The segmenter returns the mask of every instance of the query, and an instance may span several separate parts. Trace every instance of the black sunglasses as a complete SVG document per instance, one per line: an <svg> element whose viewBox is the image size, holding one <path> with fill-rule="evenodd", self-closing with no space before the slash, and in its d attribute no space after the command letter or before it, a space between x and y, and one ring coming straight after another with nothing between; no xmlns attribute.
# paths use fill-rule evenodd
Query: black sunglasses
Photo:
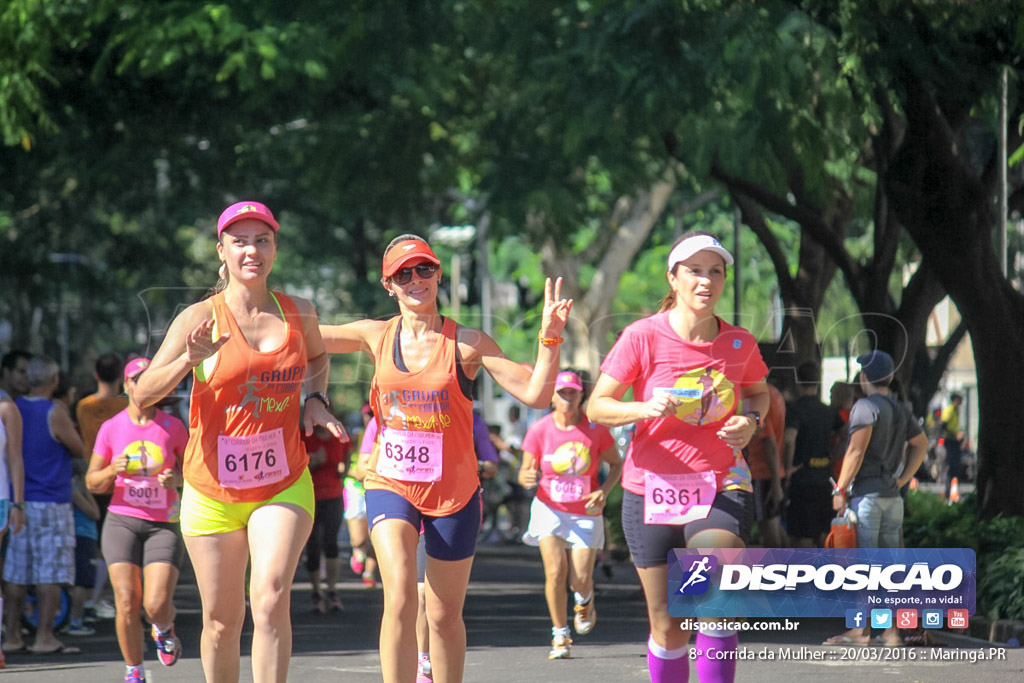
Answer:
<svg viewBox="0 0 1024 683"><path fill-rule="evenodd" d="M431 277L438 271L438 266L430 263L422 263L412 267L401 268L391 276L391 280L397 284L403 286L409 283L412 278L413 270L415 270L417 275L421 278L426 279Z"/></svg>

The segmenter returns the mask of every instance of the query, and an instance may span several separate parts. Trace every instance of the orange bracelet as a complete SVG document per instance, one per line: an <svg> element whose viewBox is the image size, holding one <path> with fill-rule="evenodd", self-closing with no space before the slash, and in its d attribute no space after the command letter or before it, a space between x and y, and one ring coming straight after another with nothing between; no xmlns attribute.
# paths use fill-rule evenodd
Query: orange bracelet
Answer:
<svg viewBox="0 0 1024 683"><path fill-rule="evenodd" d="M541 331L538 331L538 339L543 345L548 346L552 346L560 344L564 342L564 339L561 337L544 337Z"/></svg>

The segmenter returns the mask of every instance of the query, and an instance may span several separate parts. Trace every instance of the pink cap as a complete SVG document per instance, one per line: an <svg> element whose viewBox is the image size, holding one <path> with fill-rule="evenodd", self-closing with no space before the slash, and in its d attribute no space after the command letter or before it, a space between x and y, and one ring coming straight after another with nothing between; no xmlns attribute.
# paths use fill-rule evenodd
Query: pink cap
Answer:
<svg viewBox="0 0 1024 683"><path fill-rule="evenodd" d="M222 212L218 220L218 238L225 229L235 222L245 219L256 219L264 222L276 232L279 230L279 226L271 211L263 203L252 201L243 201L231 205Z"/></svg>
<svg viewBox="0 0 1024 683"><path fill-rule="evenodd" d="M582 383L579 377L576 373L569 371L563 371L558 374L556 378L555 389L568 388L574 389L582 391L583 388Z"/></svg>
<svg viewBox="0 0 1024 683"><path fill-rule="evenodd" d="M126 364L124 372L124 379L126 380L135 378L151 365L151 361L146 358L135 358Z"/></svg>

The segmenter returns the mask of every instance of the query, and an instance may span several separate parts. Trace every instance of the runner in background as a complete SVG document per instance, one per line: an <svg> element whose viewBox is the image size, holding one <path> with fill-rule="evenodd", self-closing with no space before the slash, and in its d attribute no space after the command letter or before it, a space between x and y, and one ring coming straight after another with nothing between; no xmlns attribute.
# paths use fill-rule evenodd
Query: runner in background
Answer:
<svg viewBox="0 0 1024 683"><path fill-rule="evenodd" d="M90 490L111 493L111 504L102 528L101 545L115 596L117 637L126 666L126 683L145 681L142 610L151 624L150 633L157 647L158 660L165 666L173 666L181 653L181 645L175 633L173 596L184 557L184 546L178 531L180 508L178 489L182 486L181 460L188 442L188 432L180 420L153 406L140 408L136 393L137 380L150 364L148 359L138 358L129 362L124 370L124 387L130 406L103 424L96 438L85 481Z"/></svg>
<svg viewBox="0 0 1024 683"><path fill-rule="evenodd" d="M300 418L308 434L318 423L340 439L345 434L342 425L330 412L326 390L329 367L314 307L307 301L269 290L267 282L277 254L278 223L269 209L256 201L234 203L222 212L217 225L217 253L222 263L221 280L210 298L188 307L173 321L153 362L140 378L136 393L142 409L156 404L192 372L194 379L190 403L190 438L183 461L184 484L180 524L196 575L203 607L202 662L207 682L230 683L240 679L240 639L246 613L245 571L252 560L248 595L254 627L251 656L254 683L286 682L292 649L290 595L298 561L313 524L314 496L306 452L300 437ZM301 419L301 391L307 394Z"/></svg>
<svg viewBox="0 0 1024 683"><path fill-rule="evenodd" d="M434 679L443 682L462 681L465 662L466 634L462 613L481 517L478 466L473 450L472 381L483 367L500 386L527 405L545 406L550 399L558 363L558 346L572 303L560 299L561 281L546 284L537 360L533 373L505 357L492 337L439 315L437 296L441 278L440 261L424 240L410 234L394 239L383 254L382 285L398 303L400 314L388 321L365 320L345 325L321 327L329 353L365 352L373 357L376 370L370 397L381 425L375 462L371 462L365 482L368 518L375 550L380 561L385 600L380 639L382 672L385 682L414 681L417 664L415 626L417 611L416 548L422 523L427 553L425 595Z"/></svg>
<svg viewBox="0 0 1024 683"><path fill-rule="evenodd" d="M353 454L348 473L344 481L344 499L345 515L352 551L350 566L353 572L360 576L365 588L375 588L377 584L376 576L377 562L370 540L366 511L365 490L363 484L366 473L366 467L371 458L378 431L376 418L367 403L363 410L363 419L366 420L358 452Z"/></svg>
<svg viewBox="0 0 1024 683"><path fill-rule="evenodd" d="M97 391L79 400L75 408L76 420L86 448L86 453L91 455L101 425L128 406L128 399L122 393L123 372L125 365L118 354L108 352L100 355L94 365L94 378L97 383ZM106 584L107 570L101 553L97 557L97 579L91 595L86 603L86 612L100 618L109 619L115 617L115 607L108 601L101 598ZM96 501L100 509L99 528L103 527L111 497L106 493L95 494Z"/></svg>
<svg viewBox="0 0 1024 683"><path fill-rule="evenodd" d="M623 527L644 591L650 625L648 667L652 683L685 682L689 676L688 644L691 632L681 629L682 620L667 614L667 552L680 547L745 548L752 521L752 490L750 473L741 453L759 428L769 407L767 371L753 336L744 329L730 325L714 314L725 285L727 267L734 259L711 234L696 231L685 234L672 249L667 263L669 290L658 313L628 325L604 360L587 412L593 422L613 426L637 423L623 470ZM695 670L702 683L735 679L737 633L709 627L697 633ZM632 401L622 400L631 388Z"/></svg>
<svg viewBox="0 0 1024 683"><path fill-rule="evenodd" d="M587 634L593 629L597 619L593 575L597 554L604 544L604 522L602 513L609 494L619 481L622 469L622 462L610 431L604 426L592 424L580 410L585 396L580 376L570 370L557 374L551 413L533 423L527 432L523 444L523 462L518 481L526 488L539 487L532 504L529 525L523 537L526 544L540 547L545 573L545 595L553 626L549 659L569 659L572 640L566 618L567 580L574 592L574 627L577 634ZM601 461L608 464L609 470L603 484L597 485Z"/></svg>
<svg viewBox="0 0 1024 683"><path fill-rule="evenodd" d="M342 479L346 466L350 441L341 442L323 427L316 427L312 435L303 434L302 438L310 461L309 466L313 481L315 501L315 511L312 530L306 546L306 567L312 587L311 597L313 610L322 614L328 611L339 612L343 610L342 602L336 591L336 585L340 577L341 561L339 556L338 537L343 515L342 496L343 492ZM323 558L325 592L321 593L321 558Z"/></svg>

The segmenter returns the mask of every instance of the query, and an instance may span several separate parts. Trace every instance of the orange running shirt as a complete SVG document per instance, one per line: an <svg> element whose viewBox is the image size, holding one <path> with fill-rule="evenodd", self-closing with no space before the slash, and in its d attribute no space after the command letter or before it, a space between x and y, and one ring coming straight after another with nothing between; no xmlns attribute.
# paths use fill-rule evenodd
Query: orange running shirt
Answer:
<svg viewBox="0 0 1024 683"><path fill-rule="evenodd" d="M76 407L76 417L82 437L86 447L86 459L90 458L93 452L97 435L102 424L128 407L128 398L121 396L102 399L93 395L89 395L80 400Z"/></svg>
<svg viewBox="0 0 1024 683"><path fill-rule="evenodd" d="M371 389L371 403L382 426L379 434L376 470L367 474L364 485L367 490L386 489L403 496L425 515L444 516L461 510L479 487L478 468L472 433L472 401L462 393L457 374L456 337L457 324L451 319L444 320L439 339L426 365L419 372L405 372L396 367L394 356L395 339L400 327L401 317L397 316L388 323L376 352L376 372ZM398 461L410 453L407 444L416 444L411 455L426 453L422 448L440 450L441 475L436 481L403 480L378 474L388 465L383 462L390 456Z"/></svg>
<svg viewBox="0 0 1024 683"><path fill-rule="evenodd" d="M286 340L278 349L262 353L250 347L220 293L211 298L215 322L214 339L226 330L231 337L219 351L195 368L190 407L190 437L183 461L183 474L189 485L205 496L225 502L257 502L269 499L295 482L309 464L300 435L300 389L306 373L307 355L301 318L294 303L284 294L271 292L286 323ZM229 487L221 483L231 480Z"/></svg>

